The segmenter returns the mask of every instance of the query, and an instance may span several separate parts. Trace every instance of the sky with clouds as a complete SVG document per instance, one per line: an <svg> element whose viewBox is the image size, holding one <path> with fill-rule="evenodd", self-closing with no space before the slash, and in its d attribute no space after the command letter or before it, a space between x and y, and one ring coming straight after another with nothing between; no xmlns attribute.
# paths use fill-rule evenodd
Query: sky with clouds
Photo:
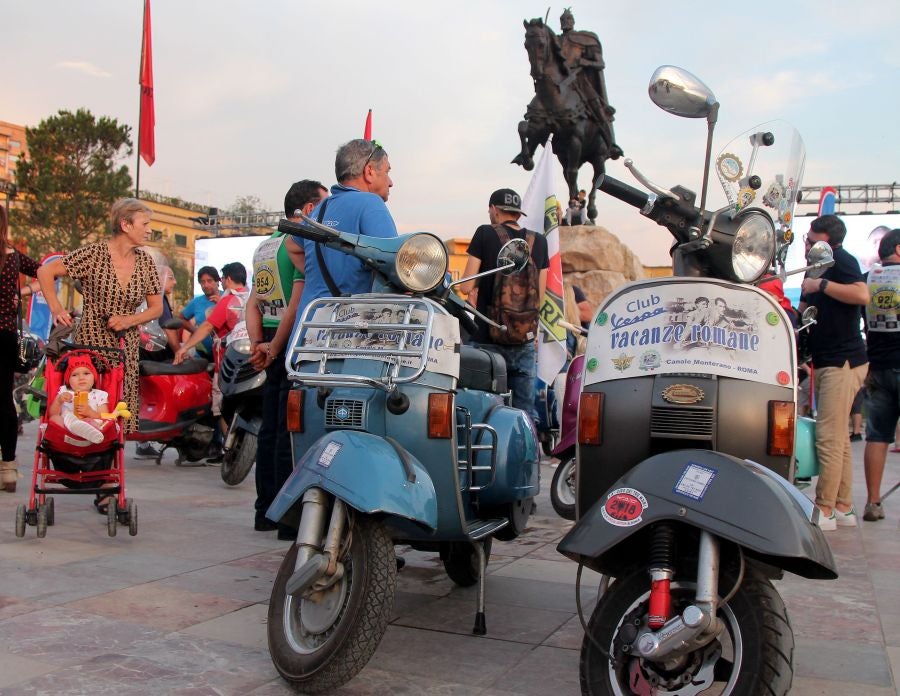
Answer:
<svg viewBox="0 0 900 696"><path fill-rule="evenodd" d="M239 196L256 195L271 211L279 208L289 183L306 177L332 184L336 146L362 134L367 109L374 110L374 135L390 153L394 183L389 205L401 231L430 230L444 237L467 237L486 219L489 192L509 185L524 194L531 175L509 162L520 148L516 128L534 91L525 50L523 19L545 15L548 7L515 0L434 2L337 0L326 3L280 0L151 0L156 104L156 164L141 167L141 189L226 208ZM706 131L704 122L676 118L657 109L647 97L647 83L656 66L673 63L692 71L713 89L721 105L714 150L756 124L776 118L788 120L803 134L807 149L805 184L887 184L900 178L900 140L897 136L900 6L896 0L868 0L856 3L804 0L680 5L660 0L609 0L571 5L577 28L597 32L603 45L609 101L616 109L616 139L641 170L660 185L700 189ZM4 2L0 58L5 67L0 96L0 120L32 126L59 110L86 107L96 115L113 116L137 130L142 0ZM598 221L630 245L646 264L667 264L668 235L628 207L600 195ZM633 182L620 161L608 163L611 176ZM549 7L550 25L558 31L561 5ZM560 172L559 197L567 196Z"/></svg>

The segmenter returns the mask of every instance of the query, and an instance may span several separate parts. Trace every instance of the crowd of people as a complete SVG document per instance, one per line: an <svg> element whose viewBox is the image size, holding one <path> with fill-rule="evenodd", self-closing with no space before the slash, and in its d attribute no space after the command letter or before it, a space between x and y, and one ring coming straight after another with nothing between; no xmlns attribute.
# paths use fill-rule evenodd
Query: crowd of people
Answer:
<svg viewBox="0 0 900 696"><path fill-rule="evenodd" d="M259 531L277 530L279 538L294 539L296 531L266 519L266 511L293 469L286 415L289 384L285 367L285 351L292 329L305 308L317 298L365 293L372 288L373 271L357 259L307 240L276 232L258 246L253 259L254 286L248 286L248 271L239 261L196 271L201 292L176 313L169 298L176 279L170 267L156 264L144 247L149 240L152 211L141 200L118 200L110 210L110 238L75 250L42 266L10 245L6 213L0 208L0 355L11 358L17 349L17 320L22 297L41 289L56 325L73 326L73 317L57 296L55 280L63 275L79 281L84 303L73 339L87 345L116 347L124 340L124 399L132 413L123 425L127 434L138 428L139 325L161 318L166 334L166 356L177 365L193 354L213 360L215 344L225 341L237 324L244 322L251 346L250 364L266 373L262 421L257 448L254 528ZM819 319L809 336L817 413L816 448L821 467L815 498L823 531L857 524L852 497L851 443L862 428L846 433L851 413L863 414L853 397L864 397L866 421L865 467L868 495L863 518L874 521L884 518L880 491L887 451L897 429L899 354L896 306L886 314L871 298L887 283L896 293L900 274L900 230L887 231L879 245L879 264L864 276L857 261L843 249L844 224L834 215L813 220L806 242L825 241L834 251L835 264L820 277L803 279L800 308L817 306ZM507 290L502 276L487 274L459 286L477 312L471 344L503 356L514 406L535 417L535 388L538 318L546 287L549 258L546 238L523 227L522 199L514 190L502 187L488 196L487 223L477 227L470 242L464 278L495 269L499 248L513 239L525 240L531 260L518 289ZM396 226L386 204L393 184L388 152L375 140L356 139L339 147L335 161L336 184L329 189L317 180L301 180L291 185L284 198L284 217L296 221L302 213L327 226L353 234L397 237ZM67 366L64 383L50 405L50 416L79 436L96 442L109 423L98 420L110 397L95 388L96 371L81 363ZM17 479L13 360L2 360L0 383L0 488L14 493ZM584 341L576 329L589 323L593 309L581 289L566 282L566 319L573 327L566 345L570 357L584 351ZM695 300L696 322L717 325L727 321L725 299L700 297ZM221 447L228 425L221 417L221 394L215 386L211 406L218 427L208 462L221 461ZM509 290L521 298L514 319L497 315L498 296ZM509 323L511 330L501 333L477 314ZM156 456L154 448L141 442L135 456ZM583 197L571 201L570 213L583 206ZM20 273L38 280L20 287ZM80 390L91 394L87 401L75 398ZM867 341L860 330L862 310ZM569 215L568 224L581 222Z"/></svg>

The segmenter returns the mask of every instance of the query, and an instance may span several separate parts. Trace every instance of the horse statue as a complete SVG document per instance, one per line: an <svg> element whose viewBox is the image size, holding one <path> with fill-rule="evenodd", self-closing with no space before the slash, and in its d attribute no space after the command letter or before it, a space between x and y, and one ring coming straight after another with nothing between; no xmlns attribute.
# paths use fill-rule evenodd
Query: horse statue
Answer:
<svg viewBox="0 0 900 696"><path fill-rule="evenodd" d="M511 162L531 171L534 166L534 154L538 145L545 145L552 133L552 149L562 166L569 191L569 201L577 197L578 190L577 178L580 167L587 162L593 166L593 182L605 171L605 160L618 158L623 153L613 141L611 123L613 110L604 104L599 111L580 85L579 75L567 65L558 36L539 18L524 21L525 33L525 46L535 87L535 96L528 106L524 119L517 125L522 149ZM593 223L598 213L595 204L596 189L592 184L588 200L588 216ZM592 37L596 41L595 35L584 32L577 32Z"/></svg>

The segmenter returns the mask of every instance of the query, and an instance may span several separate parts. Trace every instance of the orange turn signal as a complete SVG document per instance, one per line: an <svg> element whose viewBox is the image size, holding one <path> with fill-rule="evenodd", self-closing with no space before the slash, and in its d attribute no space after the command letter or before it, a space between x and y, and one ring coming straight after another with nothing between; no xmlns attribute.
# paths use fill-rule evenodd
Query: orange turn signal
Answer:
<svg viewBox="0 0 900 696"><path fill-rule="evenodd" d="M795 402L777 401L768 401L768 444L767 451L770 456L791 456L794 449L795 425Z"/></svg>
<svg viewBox="0 0 900 696"><path fill-rule="evenodd" d="M291 389L288 394L286 415L287 427L288 432L295 432L300 433L304 432L303 413L304 391L301 389Z"/></svg>
<svg viewBox="0 0 900 696"><path fill-rule="evenodd" d="M578 428L577 432L579 444L586 445L602 445L602 416L604 396L602 392L581 393L578 414Z"/></svg>
<svg viewBox="0 0 900 696"><path fill-rule="evenodd" d="M453 401L453 394L449 393L429 393L428 412L428 438L437 438L448 439L452 437L454 420Z"/></svg>

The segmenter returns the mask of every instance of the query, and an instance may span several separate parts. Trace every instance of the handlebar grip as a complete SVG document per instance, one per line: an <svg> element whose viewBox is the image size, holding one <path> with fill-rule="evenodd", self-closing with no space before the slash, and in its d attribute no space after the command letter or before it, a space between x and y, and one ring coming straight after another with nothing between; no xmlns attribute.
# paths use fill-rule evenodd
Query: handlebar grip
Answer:
<svg viewBox="0 0 900 696"><path fill-rule="evenodd" d="M647 204L649 200L648 194L605 174L601 174L598 178L597 188L605 193L639 209L643 209Z"/></svg>
<svg viewBox="0 0 900 696"><path fill-rule="evenodd" d="M307 225L295 222L285 219L280 219L278 226L278 230L285 234L293 235L316 242L324 243L334 238L335 234L329 234Z"/></svg>

